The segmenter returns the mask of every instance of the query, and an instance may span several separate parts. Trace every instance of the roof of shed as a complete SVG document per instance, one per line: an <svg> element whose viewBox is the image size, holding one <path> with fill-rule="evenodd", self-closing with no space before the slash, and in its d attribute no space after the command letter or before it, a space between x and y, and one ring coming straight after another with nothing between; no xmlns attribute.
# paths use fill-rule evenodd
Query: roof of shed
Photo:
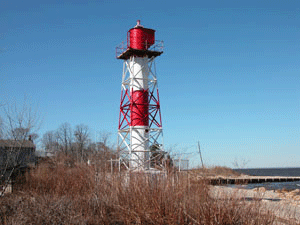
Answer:
<svg viewBox="0 0 300 225"><path fill-rule="evenodd" d="M3 147L12 147L29 148L35 148L35 146L33 142L29 140L0 140L0 148Z"/></svg>

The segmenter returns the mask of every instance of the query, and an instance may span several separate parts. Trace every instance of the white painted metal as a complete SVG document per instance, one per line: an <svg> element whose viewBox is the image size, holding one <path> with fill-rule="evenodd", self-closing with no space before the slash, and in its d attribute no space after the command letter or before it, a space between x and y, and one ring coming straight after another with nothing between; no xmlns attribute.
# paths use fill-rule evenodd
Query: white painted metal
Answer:
<svg viewBox="0 0 300 225"><path fill-rule="evenodd" d="M149 136L148 127L142 126L133 126L135 127L131 127L131 142L130 146L131 146L130 167L133 170L146 170L150 168L150 163L149 142Z"/></svg>
<svg viewBox="0 0 300 225"><path fill-rule="evenodd" d="M128 68L130 75L130 91L133 90L133 91L142 90L147 90L148 88L148 77L149 73L148 62L149 61L148 57L140 58L142 57L131 57L129 60L129 68Z"/></svg>
<svg viewBox="0 0 300 225"><path fill-rule="evenodd" d="M149 141L148 128L147 126L132 126L130 130L131 141L130 146L131 146L130 167L133 170L142 170L149 169L150 165L149 145L148 144ZM130 83L129 87L130 91L148 90L148 77L149 73L148 62L148 57L130 57L129 62Z"/></svg>
<svg viewBox="0 0 300 225"><path fill-rule="evenodd" d="M150 146L158 143L162 152L164 151L163 142L163 137L162 128L153 126L152 127L140 126L132 126L129 128L123 129L119 129L118 134L118 147L120 154L120 156L124 163L129 161L129 170L134 171L144 171L150 169ZM132 90L149 90L149 93L157 89L157 82L155 64L154 57L150 58L146 57L132 57L124 62L122 80L122 90L130 92ZM127 167L126 163L123 164Z"/></svg>

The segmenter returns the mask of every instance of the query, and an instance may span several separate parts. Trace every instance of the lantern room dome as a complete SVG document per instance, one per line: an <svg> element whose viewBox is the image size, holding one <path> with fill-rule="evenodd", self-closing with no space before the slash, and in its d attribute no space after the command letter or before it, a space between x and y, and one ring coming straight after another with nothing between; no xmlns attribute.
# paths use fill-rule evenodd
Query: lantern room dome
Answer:
<svg viewBox="0 0 300 225"><path fill-rule="evenodd" d="M140 24L140 20L138 20L136 26L130 29L127 33L127 43L126 50L124 44L120 47L116 47L117 58L120 59L126 59L133 55L134 56L139 56L139 57L147 55L150 57L154 56L158 56L162 54L162 42L155 41L155 30L153 29L145 28Z"/></svg>

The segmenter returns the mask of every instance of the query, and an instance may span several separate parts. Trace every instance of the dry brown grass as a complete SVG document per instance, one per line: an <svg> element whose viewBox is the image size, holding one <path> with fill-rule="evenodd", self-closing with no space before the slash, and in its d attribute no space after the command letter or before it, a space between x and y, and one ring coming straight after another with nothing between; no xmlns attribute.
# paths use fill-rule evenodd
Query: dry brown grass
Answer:
<svg viewBox="0 0 300 225"><path fill-rule="evenodd" d="M43 164L26 176L26 181L17 193L2 197L0 204L0 223L5 224L272 224L274 218L268 214L260 215L260 205L256 202L251 203L232 198L232 196L222 196L222 199L212 198L209 194L209 187L203 180L196 183L190 183L187 176L162 176L138 174L131 175L102 173L97 175L94 168L81 164L75 164L71 166L61 162L57 162L53 164Z"/></svg>
<svg viewBox="0 0 300 225"><path fill-rule="evenodd" d="M236 177L241 175L241 174L237 172L230 168L222 166L214 166L212 167L207 167L196 169L191 170L191 173L200 175L205 176L219 176L232 177Z"/></svg>

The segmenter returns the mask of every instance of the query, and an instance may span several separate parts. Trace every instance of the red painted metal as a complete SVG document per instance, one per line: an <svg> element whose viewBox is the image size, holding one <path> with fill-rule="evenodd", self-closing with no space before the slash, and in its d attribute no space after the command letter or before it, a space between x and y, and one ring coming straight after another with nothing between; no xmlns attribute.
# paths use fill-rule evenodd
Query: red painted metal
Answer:
<svg viewBox="0 0 300 225"><path fill-rule="evenodd" d="M152 90L137 90L135 91L127 89L121 92L121 98L119 120L119 129L126 129L132 126L146 126L150 128L156 127L161 128L162 126L159 97L157 88L153 88ZM149 48L153 51L159 51L159 56L162 52L163 48L162 42L158 42L157 48L152 49L155 43L155 30L146 28L140 25L139 20L137 26L129 30L127 34L127 44L122 42L121 46L116 48L116 52L117 56L127 51L132 49L141 50L146 50L146 56L150 52ZM136 55L135 50L132 52L127 53L130 55Z"/></svg>
<svg viewBox="0 0 300 225"><path fill-rule="evenodd" d="M155 43L155 30L141 27L136 27L129 30L127 36L127 40L129 37L129 41L127 42L129 46L127 47L134 49L142 50L146 50L152 45Z"/></svg>
<svg viewBox="0 0 300 225"><path fill-rule="evenodd" d="M123 89L121 93L120 111L119 120L119 124L118 128L121 129L123 129L130 125L130 120L130 97L127 90L124 93Z"/></svg>
<svg viewBox="0 0 300 225"><path fill-rule="evenodd" d="M119 129L125 129L131 126L140 126L156 127L161 128L162 125L159 96L158 93L158 89L150 91L145 90L141 91L133 91L129 92L128 90L121 92L121 98L119 120Z"/></svg>
<svg viewBox="0 0 300 225"><path fill-rule="evenodd" d="M149 124L149 111L148 94L148 90L139 90L135 91L132 91L131 98L131 103L130 107L131 115L130 114L131 122L131 126L148 126Z"/></svg>

